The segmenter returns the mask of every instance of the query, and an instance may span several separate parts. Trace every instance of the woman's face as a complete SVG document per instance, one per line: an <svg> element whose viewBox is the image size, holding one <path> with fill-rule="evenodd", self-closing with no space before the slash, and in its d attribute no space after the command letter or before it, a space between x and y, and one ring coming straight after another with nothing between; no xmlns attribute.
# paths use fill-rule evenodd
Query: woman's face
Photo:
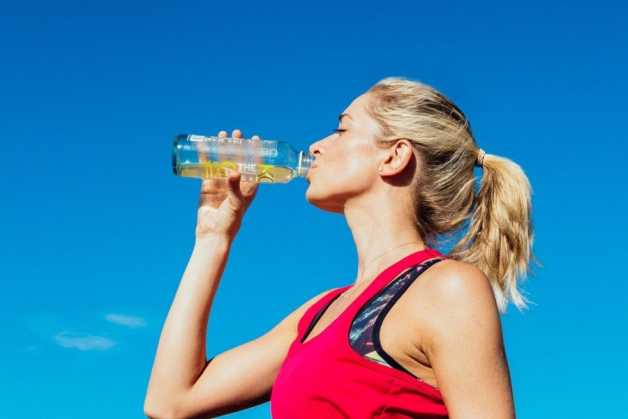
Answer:
<svg viewBox="0 0 628 419"><path fill-rule="evenodd" d="M369 99L367 92L354 100L348 108L341 114L337 131L317 141L310 146L309 151L315 155L314 167L310 171L308 178L310 183L306 193L306 199L312 204L322 209L334 212L342 212L346 202L353 197L361 195L370 190L378 177L378 157L381 157L381 150L375 146L375 139L378 133L378 127L375 121L366 113L365 105Z"/></svg>

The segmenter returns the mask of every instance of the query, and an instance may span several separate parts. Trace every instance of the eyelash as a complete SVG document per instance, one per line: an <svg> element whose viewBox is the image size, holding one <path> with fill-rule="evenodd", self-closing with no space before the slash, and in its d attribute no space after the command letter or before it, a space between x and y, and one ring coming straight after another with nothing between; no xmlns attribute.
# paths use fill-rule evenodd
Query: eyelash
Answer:
<svg viewBox="0 0 628 419"><path fill-rule="evenodd" d="M335 129L331 132L334 133L335 133L339 134L346 131L346 129L341 129L337 128L339 129Z"/></svg>

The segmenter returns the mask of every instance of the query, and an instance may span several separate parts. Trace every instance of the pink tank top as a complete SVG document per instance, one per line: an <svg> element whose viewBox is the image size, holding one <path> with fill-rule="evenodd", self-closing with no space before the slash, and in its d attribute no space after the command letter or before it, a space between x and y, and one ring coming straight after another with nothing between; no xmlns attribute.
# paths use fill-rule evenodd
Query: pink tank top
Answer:
<svg viewBox="0 0 628 419"><path fill-rule="evenodd" d="M272 419L324 419L347 418L356 419L387 418L448 418L447 410L440 392L437 388L417 378L383 351L379 338L379 328L386 313L416 277L433 264L445 258L440 252L430 247L403 258L381 272L358 296L350 305L319 334L307 340L307 336L322 313L349 285L330 291L308 309L298 323L298 334L290 348L273 385L270 399ZM386 291L393 296L386 301ZM376 316L371 313L380 311ZM385 303L376 304L378 300Z"/></svg>

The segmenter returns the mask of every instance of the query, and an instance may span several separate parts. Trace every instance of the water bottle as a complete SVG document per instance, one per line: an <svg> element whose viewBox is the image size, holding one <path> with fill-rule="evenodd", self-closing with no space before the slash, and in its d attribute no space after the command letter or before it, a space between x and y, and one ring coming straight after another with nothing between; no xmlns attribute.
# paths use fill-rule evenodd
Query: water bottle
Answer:
<svg viewBox="0 0 628 419"><path fill-rule="evenodd" d="M175 137L172 152L172 166L174 174L179 176L206 179L211 178L228 178L227 168L237 170L241 173L241 180L262 183L286 183L297 177L306 177L314 158L308 151L297 151L287 142L272 140L256 140L236 138L182 134Z"/></svg>

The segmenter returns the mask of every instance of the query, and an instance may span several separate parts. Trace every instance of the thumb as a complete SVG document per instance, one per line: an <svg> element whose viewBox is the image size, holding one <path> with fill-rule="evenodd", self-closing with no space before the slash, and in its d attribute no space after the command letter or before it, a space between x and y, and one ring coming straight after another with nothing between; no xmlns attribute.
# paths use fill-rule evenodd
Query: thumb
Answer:
<svg viewBox="0 0 628 419"><path fill-rule="evenodd" d="M237 170L227 169L228 176L227 181L227 198L228 204L231 209L236 212L240 211L244 204L244 197L240 188L241 173Z"/></svg>

